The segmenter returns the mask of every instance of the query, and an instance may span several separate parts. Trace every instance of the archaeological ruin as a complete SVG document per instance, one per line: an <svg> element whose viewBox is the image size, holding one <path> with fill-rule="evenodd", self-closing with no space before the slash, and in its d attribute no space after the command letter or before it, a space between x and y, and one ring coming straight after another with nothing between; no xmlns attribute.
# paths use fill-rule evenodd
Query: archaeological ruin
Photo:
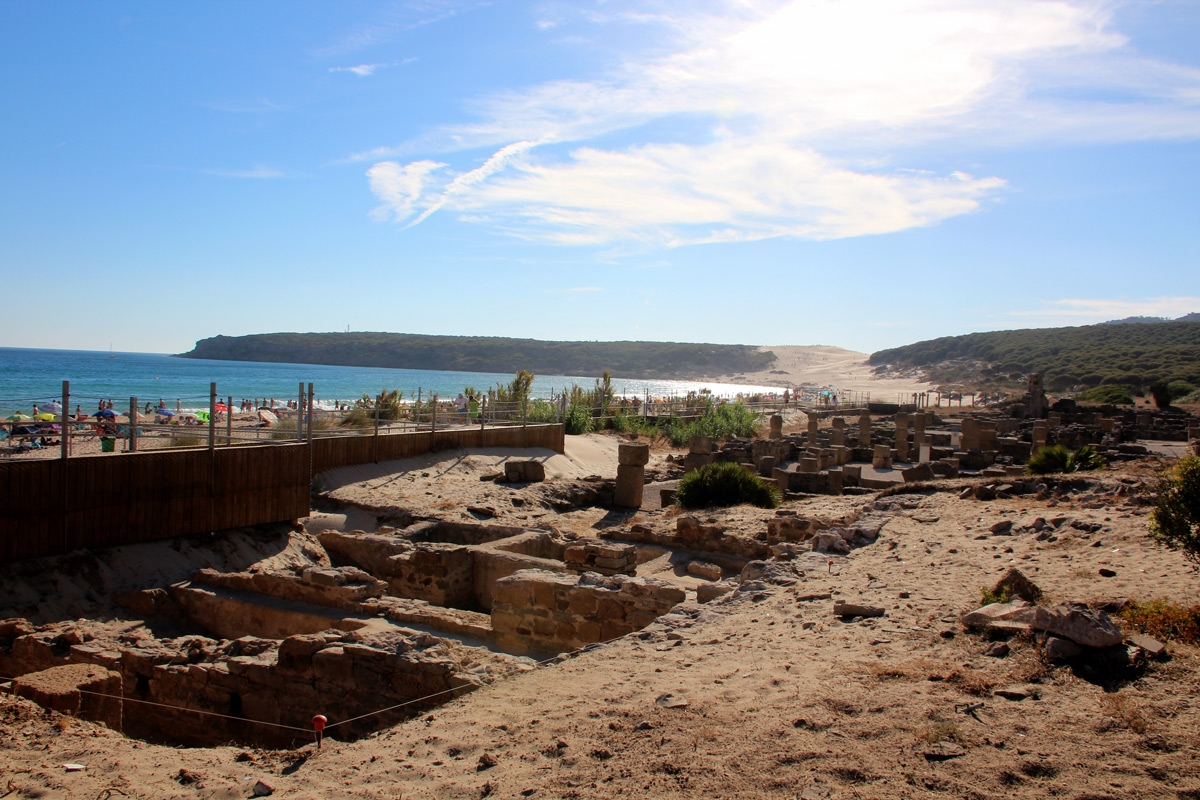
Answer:
<svg viewBox="0 0 1200 800"><path fill-rule="evenodd" d="M889 514L875 505L837 518L804 517L786 506L755 530L729 529L707 515L670 510L674 482L684 473L715 462L734 462L777 484L787 500L812 495L876 495L896 487L943 478L968 478L963 494L979 500L1014 494L1052 493L1046 481L1025 474L1030 456L1046 446L1091 444L1111 463L1147 453L1146 441L1183 443L1200 439L1198 420L1175 411L1078 406L1064 399L1049 405L1037 378L1023 399L1004 407L964 410L952 416L924 408L807 410L800 431L785 433L781 415L767 419L767 437L717 442L698 436L654 470L646 442L628 441L619 445L616 474L574 481L551 499L526 497L547 475L538 461L513 459L492 479L512 493L514 506L538 502L558 510L575 503L601 505L617 520L589 536L559 531L551 524L521 526L405 512L367 530L295 526L277 535L275 558L229 568L199 567L184 580L124 592L115 598L124 611L101 635L69 620L35 624L19 616L0 622L0 671L7 691L149 741L202 746L234 741L282 747L313 741L312 716L327 715L329 737L351 739L372 733L509 675L549 667L578 650L637 633L667 615L748 592L770 564L787 563L790 570L832 569L833 561L875 541Z"/></svg>

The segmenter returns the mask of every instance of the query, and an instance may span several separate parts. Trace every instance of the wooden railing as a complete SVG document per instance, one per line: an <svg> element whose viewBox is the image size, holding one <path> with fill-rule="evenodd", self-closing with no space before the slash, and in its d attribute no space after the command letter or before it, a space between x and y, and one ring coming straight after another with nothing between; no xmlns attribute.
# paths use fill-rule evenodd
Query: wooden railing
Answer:
<svg viewBox="0 0 1200 800"><path fill-rule="evenodd" d="M8 460L0 462L0 563L90 549L110 547L301 518L309 514L309 492L313 476L334 467L412 457L429 451L473 447L537 447L563 452L564 436L561 423L480 429L468 428L313 440L313 444L289 442L228 447L159 450L74 457L68 459Z"/></svg>

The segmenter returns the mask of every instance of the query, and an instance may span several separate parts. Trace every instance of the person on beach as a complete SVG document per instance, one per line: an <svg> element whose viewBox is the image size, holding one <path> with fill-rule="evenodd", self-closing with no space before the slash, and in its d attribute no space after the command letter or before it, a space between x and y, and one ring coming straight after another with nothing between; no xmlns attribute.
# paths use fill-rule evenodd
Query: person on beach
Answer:
<svg viewBox="0 0 1200 800"><path fill-rule="evenodd" d="M461 391L455 401L456 413L459 420L461 422L465 419L467 412L467 399Z"/></svg>

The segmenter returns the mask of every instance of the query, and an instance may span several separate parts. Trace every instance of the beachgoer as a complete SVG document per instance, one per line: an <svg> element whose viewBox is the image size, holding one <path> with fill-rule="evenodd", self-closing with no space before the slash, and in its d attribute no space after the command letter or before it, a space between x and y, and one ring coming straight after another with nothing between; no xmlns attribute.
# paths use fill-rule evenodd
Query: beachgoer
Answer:
<svg viewBox="0 0 1200 800"><path fill-rule="evenodd" d="M460 420L467 415L467 399L461 391L455 401L456 413Z"/></svg>
<svg viewBox="0 0 1200 800"><path fill-rule="evenodd" d="M789 390L785 388L783 395L783 404L785 407L788 406L790 399L790 395Z"/></svg>

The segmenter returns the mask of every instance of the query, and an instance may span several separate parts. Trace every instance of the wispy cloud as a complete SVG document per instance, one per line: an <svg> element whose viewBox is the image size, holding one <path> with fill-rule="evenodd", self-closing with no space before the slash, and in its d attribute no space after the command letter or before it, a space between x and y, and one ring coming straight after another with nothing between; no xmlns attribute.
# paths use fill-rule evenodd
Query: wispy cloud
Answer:
<svg viewBox="0 0 1200 800"><path fill-rule="evenodd" d="M352 73L359 77L367 77L371 75L379 68L390 65L379 63L373 64L361 64L356 66L344 67L330 67L329 71L334 73L341 72L347 72Z"/></svg>
<svg viewBox="0 0 1200 800"><path fill-rule="evenodd" d="M480 4L466 0L416 0L412 2L388 5L370 22L357 26L343 34L334 41L313 51L314 56L321 58L342 56L383 44L406 32L426 26L460 14Z"/></svg>
<svg viewBox="0 0 1200 800"><path fill-rule="evenodd" d="M287 173L277 169L263 166L256 166L250 169L230 169L208 168L199 170L201 173L214 176L244 179L275 179L288 177Z"/></svg>
<svg viewBox="0 0 1200 800"><path fill-rule="evenodd" d="M376 215L389 216L398 221L405 221L412 215L416 215L409 225L417 225L456 198L463 195L509 164L512 160L536 146L537 142L518 142L504 147L495 153L480 167L454 177L436 189L431 189L429 179L444 165L428 161L415 162L408 165L401 165L395 162L381 162L368 171L372 191L385 205L376 211Z"/></svg>
<svg viewBox="0 0 1200 800"><path fill-rule="evenodd" d="M602 292L605 290L601 287L589 286L584 286L582 287L576 287L564 288L549 290L554 293L563 294L580 294Z"/></svg>
<svg viewBox="0 0 1200 800"><path fill-rule="evenodd" d="M610 3L593 24L623 20L660 27L653 54L630 53L618 69L592 80L557 80L476 99L476 122L442 127L417 140L352 156L368 161L420 153L502 148L494 156L533 141L547 145L495 169L480 168L457 177L447 164L416 198L391 208L394 219L418 222L442 207L523 238L571 245L634 241L658 247L782 236L822 239L898 231L973 212L1006 184L999 178L921 172L923 147L1015 146L1034 139L1047 142L1200 137L1200 69L1141 58L1112 26L1111 5L1101 0L965 0L951 4L936 0L761 0L751 3L728 0L689 7ZM374 167L399 175L418 162Z"/></svg>
<svg viewBox="0 0 1200 800"><path fill-rule="evenodd" d="M360 64L355 66L335 66L329 68L329 72L335 73L344 72L351 73L359 77L368 77L372 75L380 69L415 62L416 60L415 56L398 61L381 63Z"/></svg>
<svg viewBox="0 0 1200 800"><path fill-rule="evenodd" d="M1200 297L1190 296L1160 297L1131 300L1072 298L1050 301L1041 308L1013 311L1010 315L1020 318L1024 324L1033 323L1048 325L1063 324L1067 325L1090 324L1134 316L1177 318L1193 312L1200 312Z"/></svg>

